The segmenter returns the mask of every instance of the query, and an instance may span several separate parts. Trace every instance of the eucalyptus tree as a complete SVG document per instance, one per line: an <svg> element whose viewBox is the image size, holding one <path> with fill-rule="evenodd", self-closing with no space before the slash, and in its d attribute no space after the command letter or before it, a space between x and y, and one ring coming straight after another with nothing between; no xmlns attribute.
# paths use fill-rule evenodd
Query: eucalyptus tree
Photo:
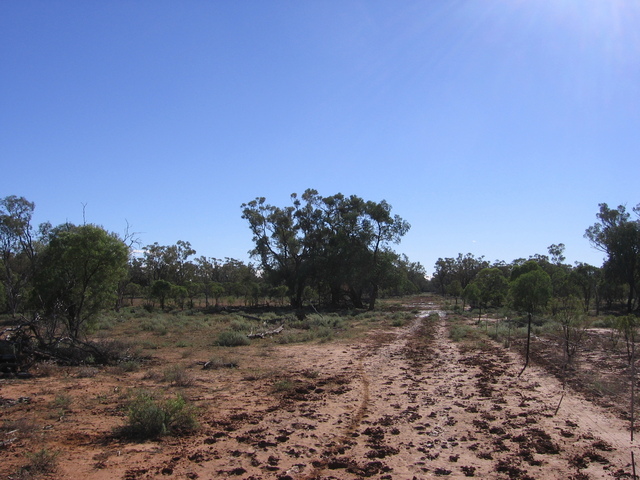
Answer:
<svg viewBox="0 0 640 480"><path fill-rule="evenodd" d="M436 262L435 267L434 278L441 294L446 294L459 295L473 280L479 271L490 266L489 262L485 260L483 256L475 257L472 253L462 254L460 252L456 258L439 258Z"/></svg>
<svg viewBox="0 0 640 480"><path fill-rule="evenodd" d="M603 268L607 277L612 280L624 284L627 288L627 312L630 313L634 307L634 301L637 296L640 284L640 219L632 220L625 206L620 205L616 208L611 208L605 203L599 204L600 210L595 216L600 220L586 230L585 236L595 248L603 252L607 255ZM640 216L640 204L633 209L636 215Z"/></svg>
<svg viewBox="0 0 640 480"><path fill-rule="evenodd" d="M164 280L177 285L183 285L192 280L195 273L195 265L188 259L197 253L187 241L178 240L175 245L164 246L156 242L143 248L143 257L142 262L143 268L149 279L149 283L159 280Z"/></svg>
<svg viewBox="0 0 640 480"><path fill-rule="evenodd" d="M529 362L531 331L532 319L533 315L543 310L551 298L552 292L552 286L551 279L547 273L538 265L533 261L524 263L519 273L516 271L515 278L512 273L512 279L509 290L512 303L514 309L527 313L527 332L526 355L525 365L519 375L523 373Z"/></svg>
<svg viewBox="0 0 640 480"><path fill-rule="evenodd" d="M39 239L48 229L49 224L43 224L38 232L31 223L35 205L24 198L13 195L0 199L0 263L1 267L0 278L2 283L8 309L14 315L25 306L25 300L29 297L28 293L35 269L35 258L40 244Z"/></svg>
<svg viewBox="0 0 640 480"><path fill-rule="evenodd" d="M499 268L484 268L477 274L472 283L478 285L481 305L485 308L494 307L501 307L504 303L507 297L509 289L509 284L507 279Z"/></svg>
<svg viewBox="0 0 640 480"><path fill-rule="evenodd" d="M261 268L273 285L286 285L292 306L301 307L305 288L309 286L330 291L332 302L338 302L343 294L348 295L355 306L362 307L364 294L368 291L369 308L374 308L380 287L387 278L390 266L390 244L399 242L409 228L409 224L398 216L391 214L391 206L385 201L378 202L366 201L354 195L348 197L339 193L328 197L321 197L316 190L308 189L300 197L296 194L291 195L292 205L282 208L267 204L265 198L261 197L242 205L243 216L249 223L255 247L250 253L260 260Z"/></svg>
<svg viewBox="0 0 640 480"><path fill-rule="evenodd" d="M602 273L600 268L581 262L575 265L570 274L571 281L576 287L579 292L584 312L587 313L593 300L595 300L596 309L598 310L600 293L599 290Z"/></svg>

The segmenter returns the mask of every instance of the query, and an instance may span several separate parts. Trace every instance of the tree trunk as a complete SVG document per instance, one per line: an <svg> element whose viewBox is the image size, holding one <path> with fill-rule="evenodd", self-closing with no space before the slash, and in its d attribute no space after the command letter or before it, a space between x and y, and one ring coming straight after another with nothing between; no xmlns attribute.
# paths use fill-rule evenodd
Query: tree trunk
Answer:
<svg viewBox="0 0 640 480"><path fill-rule="evenodd" d="M523 368L517 377L521 376L527 367L529 362L530 344L531 333L532 315L531 313L528 313L528 319L527 340L526 346L525 363L523 367Z"/></svg>
<svg viewBox="0 0 640 480"><path fill-rule="evenodd" d="M357 291L353 287L349 287L349 296L351 299L353 303L355 308L364 308L364 306L362 302L362 297L361 292Z"/></svg>
<svg viewBox="0 0 640 480"><path fill-rule="evenodd" d="M340 303L342 292L341 288L338 286L333 285L330 289L331 295L331 305L334 307L338 307Z"/></svg>
<svg viewBox="0 0 640 480"><path fill-rule="evenodd" d="M371 289L369 305L368 310L370 311L374 310L375 306L375 302L376 302L379 291L379 287L377 283L374 283Z"/></svg>

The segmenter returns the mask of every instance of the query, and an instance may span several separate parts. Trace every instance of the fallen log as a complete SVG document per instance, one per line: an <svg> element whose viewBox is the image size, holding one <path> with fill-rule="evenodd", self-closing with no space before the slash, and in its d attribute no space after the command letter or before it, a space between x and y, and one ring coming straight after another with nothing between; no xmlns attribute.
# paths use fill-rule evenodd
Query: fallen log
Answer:
<svg viewBox="0 0 640 480"><path fill-rule="evenodd" d="M254 333L247 334L247 337L251 339L252 338L265 338L265 336L269 336L278 334L282 332L284 328L284 324L283 324L276 328L276 329L264 332Z"/></svg>

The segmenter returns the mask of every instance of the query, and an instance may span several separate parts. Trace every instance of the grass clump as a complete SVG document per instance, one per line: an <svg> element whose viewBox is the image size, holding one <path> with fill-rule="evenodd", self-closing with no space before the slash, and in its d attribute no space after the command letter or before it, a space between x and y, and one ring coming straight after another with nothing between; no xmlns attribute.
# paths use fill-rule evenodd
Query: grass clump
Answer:
<svg viewBox="0 0 640 480"><path fill-rule="evenodd" d="M473 330L473 327L466 325L452 325L449 332L450 339L455 342L459 342L466 338L468 338Z"/></svg>
<svg viewBox="0 0 640 480"><path fill-rule="evenodd" d="M294 387L295 386L294 382L288 379L282 379L277 381L273 384L272 388L274 392L279 393L291 391Z"/></svg>
<svg viewBox="0 0 640 480"><path fill-rule="evenodd" d="M67 413L70 409L71 404L73 400L71 396L65 393L61 393L56 396L51 404L51 406L60 410Z"/></svg>
<svg viewBox="0 0 640 480"><path fill-rule="evenodd" d="M175 386L182 387L188 387L192 385L194 380L190 374L186 370L183 366L179 365L172 365L164 370L163 375L163 380Z"/></svg>
<svg viewBox="0 0 640 480"><path fill-rule="evenodd" d="M235 331L222 331L218 336L216 343L215 345L229 347L250 345L250 339L245 335L239 332Z"/></svg>
<svg viewBox="0 0 640 480"><path fill-rule="evenodd" d="M29 479L38 477L44 475L48 475L54 473L57 469L57 462L58 452L52 451L46 448L43 448L35 452L25 454L28 463L19 470L17 476L13 478L22 479Z"/></svg>
<svg viewBox="0 0 640 480"><path fill-rule="evenodd" d="M230 323L230 328L235 332L239 332L243 333L250 332L256 328L257 323L252 321L241 318L234 318Z"/></svg>
<svg viewBox="0 0 640 480"><path fill-rule="evenodd" d="M134 392L130 401L127 414L128 422L122 431L126 436L141 439L152 439L166 434L175 435L185 434L195 430L198 426L194 409L186 401L183 396L178 394L175 398L165 399L158 399L152 392L145 390L139 390Z"/></svg>
<svg viewBox="0 0 640 480"><path fill-rule="evenodd" d="M124 361L119 364L118 365L118 369L119 371L124 373L129 372L134 372L139 370L140 368L141 362L138 360L133 359L135 360L128 360Z"/></svg>

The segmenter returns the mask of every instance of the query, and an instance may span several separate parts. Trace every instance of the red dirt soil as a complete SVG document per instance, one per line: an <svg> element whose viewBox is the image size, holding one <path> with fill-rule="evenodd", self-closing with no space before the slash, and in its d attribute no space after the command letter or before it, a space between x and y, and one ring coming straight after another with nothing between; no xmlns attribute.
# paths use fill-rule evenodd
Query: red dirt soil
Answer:
<svg viewBox="0 0 640 480"><path fill-rule="evenodd" d="M141 442L126 440L113 433L127 421L123 405L126 392L132 388L169 388L147 371L125 373L105 367L89 378L78 378L78 368L59 368L54 376L0 380L0 459L0 478L19 478L17 470L28 462L24 454L45 448L57 453L56 470L42 478L98 480L187 479L422 479L437 477L499 479L577 479L632 478L629 423L569 390L557 414L553 415L563 390L557 380L534 365L517 378L523 359L495 344L472 350L449 339L446 315L428 317L437 307L426 303L411 306L421 311L412 324L401 328L373 330L367 337L336 342L291 345L259 344L236 349L241 360L238 369L205 370L195 361L208 359L208 352L197 352L188 359L181 359L178 351L165 349L154 365L184 364L195 381L181 391L198 409L201 428L192 435ZM68 405L56 404L56 398L69 398Z"/></svg>

